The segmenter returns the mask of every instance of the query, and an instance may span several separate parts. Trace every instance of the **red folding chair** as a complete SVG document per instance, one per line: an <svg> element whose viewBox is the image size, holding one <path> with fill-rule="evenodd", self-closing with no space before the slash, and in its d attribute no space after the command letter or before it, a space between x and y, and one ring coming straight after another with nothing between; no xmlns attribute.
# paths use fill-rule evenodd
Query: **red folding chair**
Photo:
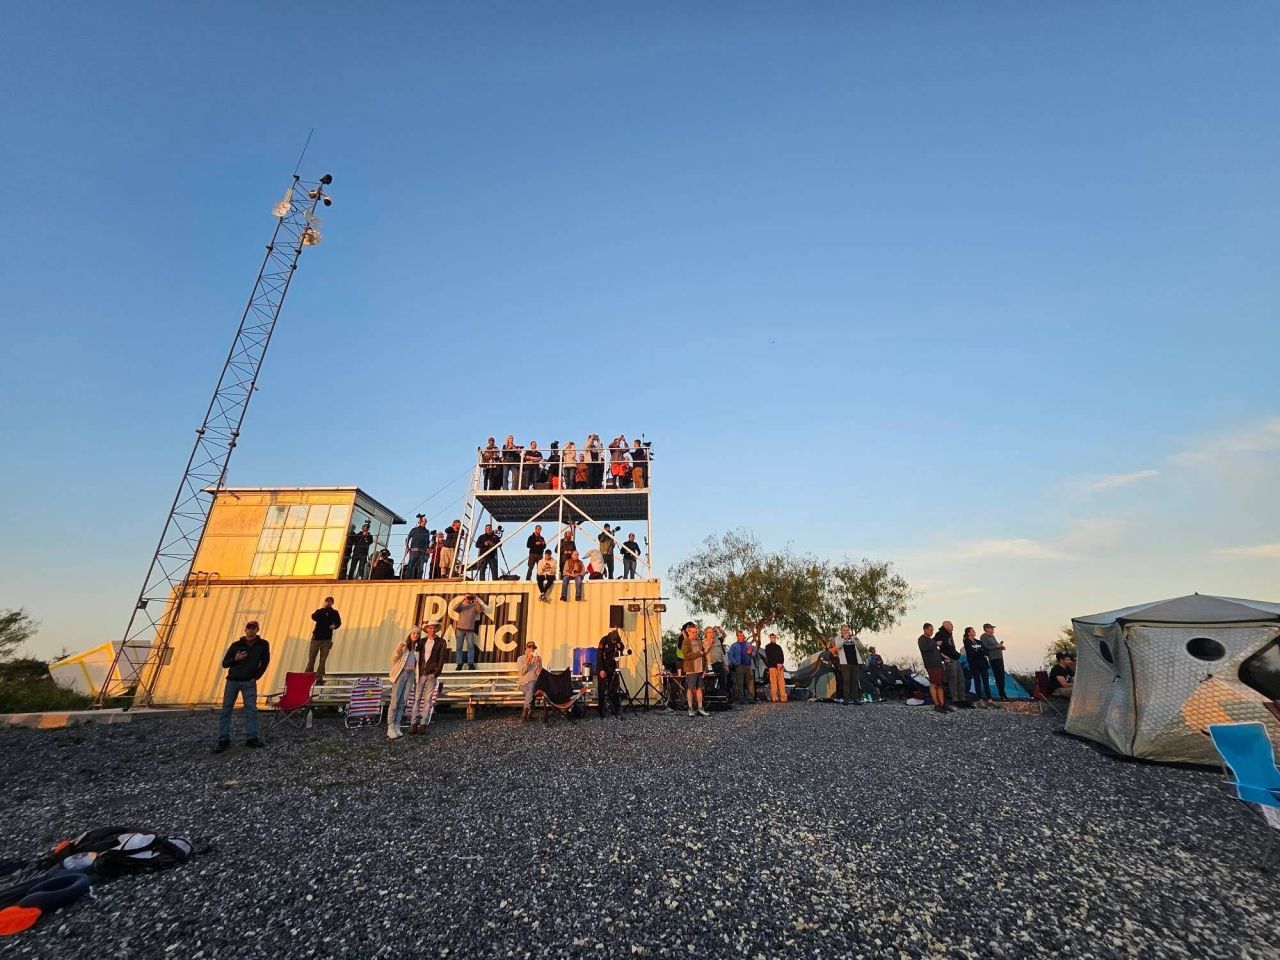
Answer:
<svg viewBox="0 0 1280 960"><path fill-rule="evenodd" d="M266 695L267 706L275 711L274 723L289 722L305 727L305 715L311 706L313 689L317 675L313 672L287 672L285 678L285 687L283 691Z"/></svg>

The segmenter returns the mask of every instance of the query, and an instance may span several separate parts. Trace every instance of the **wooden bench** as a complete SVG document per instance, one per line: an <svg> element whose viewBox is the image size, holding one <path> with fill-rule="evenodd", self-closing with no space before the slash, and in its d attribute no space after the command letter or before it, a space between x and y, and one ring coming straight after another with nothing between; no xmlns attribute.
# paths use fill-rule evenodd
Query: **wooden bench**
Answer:
<svg viewBox="0 0 1280 960"><path fill-rule="evenodd" d="M491 667L478 666L476 670L455 671L451 664L438 677L445 685L436 703L465 706L466 719L474 719L478 706L523 706L524 696L516 682L517 672L510 666ZM355 673L327 673L325 683L313 688L312 702L314 706L345 707L349 700L353 682L356 678L375 674ZM390 703L390 682L385 675L381 677L384 702Z"/></svg>

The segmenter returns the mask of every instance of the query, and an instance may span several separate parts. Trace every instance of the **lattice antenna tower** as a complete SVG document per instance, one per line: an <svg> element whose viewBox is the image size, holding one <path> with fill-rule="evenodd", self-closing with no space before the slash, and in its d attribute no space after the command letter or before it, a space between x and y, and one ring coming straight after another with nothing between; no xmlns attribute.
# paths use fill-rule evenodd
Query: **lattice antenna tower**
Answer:
<svg viewBox="0 0 1280 960"><path fill-rule="evenodd" d="M332 204L326 191L333 178L326 174L316 181L301 180L297 173L272 212L277 221L250 296L195 442L121 643L95 702L99 707L134 690L134 705L149 706L158 675L170 657L170 642L185 597L201 579L209 580L214 575L192 570L216 490L225 485L228 464L237 442L266 352L303 250L320 242L322 222L316 214L318 206Z"/></svg>

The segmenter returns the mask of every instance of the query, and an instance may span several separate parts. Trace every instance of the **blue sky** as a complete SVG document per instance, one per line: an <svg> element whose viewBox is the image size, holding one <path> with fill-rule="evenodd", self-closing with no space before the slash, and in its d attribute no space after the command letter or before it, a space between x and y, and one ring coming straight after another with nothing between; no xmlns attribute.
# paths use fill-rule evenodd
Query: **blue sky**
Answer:
<svg viewBox="0 0 1280 960"><path fill-rule="evenodd" d="M271 228L270 215L310 127L317 128L303 173L335 175L323 244L304 255L230 474L235 485L358 484L405 514L465 469L475 444L493 432L540 440L645 434L655 442L655 544L665 567L709 532L740 526L822 556L891 558L923 593L907 624L881 641L904 651L922 619L999 623L1017 660L1030 661L1069 616L1196 590L1276 599L1280 405L1271 357L1277 346L1275 69L1280 12L1273 4L804 4L273 4L62 4L11 8L2 34L0 316L3 333L0 607L25 606L42 622L39 654L118 638ZM456 514L460 482L426 504L429 515Z"/></svg>

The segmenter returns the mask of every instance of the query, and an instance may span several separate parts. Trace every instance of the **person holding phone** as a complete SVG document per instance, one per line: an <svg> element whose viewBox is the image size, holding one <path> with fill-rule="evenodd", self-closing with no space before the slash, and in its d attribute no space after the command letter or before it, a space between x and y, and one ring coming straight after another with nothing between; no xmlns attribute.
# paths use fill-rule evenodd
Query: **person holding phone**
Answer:
<svg viewBox="0 0 1280 960"><path fill-rule="evenodd" d="M702 682L707 668L707 656L703 638L696 624L691 621L685 623L682 628L682 638L679 651L683 664L688 715L692 718L696 715L709 716L704 709Z"/></svg>
<svg viewBox="0 0 1280 960"><path fill-rule="evenodd" d="M218 739L213 752L220 753L229 748L232 712L238 696L242 701L245 721L246 747L259 748L266 746L258 737L257 702L257 682L265 673L270 661L269 641L259 635L259 623L251 620L245 624L245 633L227 649L222 660L222 667L227 669L222 706L219 718Z"/></svg>
<svg viewBox="0 0 1280 960"><path fill-rule="evenodd" d="M542 658L538 655L536 642L531 640L526 642L524 651L516 661L517 673L517 684L523 695L523 706L521 720L524 721L530 718L537 680L542 668Z"/></svg>

